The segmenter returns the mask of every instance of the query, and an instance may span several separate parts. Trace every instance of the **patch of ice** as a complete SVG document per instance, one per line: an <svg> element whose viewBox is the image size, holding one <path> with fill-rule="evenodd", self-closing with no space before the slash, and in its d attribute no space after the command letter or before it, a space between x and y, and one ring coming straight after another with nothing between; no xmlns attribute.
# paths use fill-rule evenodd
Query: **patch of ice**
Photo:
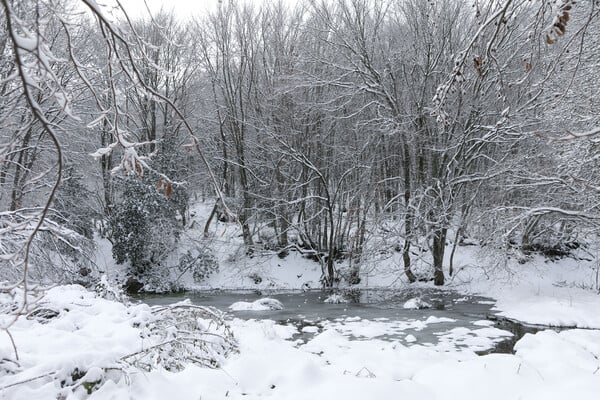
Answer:
<svg viewBox="0 0 600 400"><path fill-rule="evenodd" d="M487 326L487 327L495 325L494 324L494 322L489 320L477 320L479 321L475 321L471 324L478 326Z"/></svg>
<svg viewBox="0 0 600 400"><path fill-rule="evenodd" d="M456 322L456 320L451 318L443 317L430 316L424 321L426 324L437 323L452 322Z"/></svg>
<svg viewBox="0 0 600 400"><path fill-rule="evenodd" d="M450 351L459 348L466 348L475 351L483 351L491 349L498 343L514 335L510 332L492 327L486 327L474 330L464 327L458 327L442 333L436 333L439 337L439 343L437 347L445 351Z"/></svg>

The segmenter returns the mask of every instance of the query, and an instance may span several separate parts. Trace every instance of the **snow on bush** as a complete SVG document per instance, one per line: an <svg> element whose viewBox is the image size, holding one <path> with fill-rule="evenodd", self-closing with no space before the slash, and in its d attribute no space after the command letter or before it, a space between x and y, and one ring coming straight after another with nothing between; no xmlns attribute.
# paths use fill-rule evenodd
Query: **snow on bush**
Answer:
<svg viewBox="0 0 600 400"><path fill-rule="evenodd" d="M144 304L126 304L102 298L78 285L71 285L52 288L35 304L35 309L15 320L12 295L1 295L0 322L11 334L0 335L0 391L5 398L22 398L17 393L26 384L29 398L82 398L109 382L117 383L129 380L130 375L159 368L178 372L189 363L211 368L219 367L226 357L237 350L237 343L222 313L213 308L196 306L185 302L167 306L151 307ZM11 342L11 336L14 340L14 347Z"/></svg>
<svg viewBox="0 0 600 400"><path fill-rule="evenodd" d="M224 320L224 314L215 308L194 305L187 301L165 306L152 306L152 317L146 321L140 322L141 336L152 344L122 359L136 366L149 371L160 366L168 370L177 371L184 369L186 363L193 363L205 367L215 368L220 366L227 356L235 350L236 343L233 334Z"/></svg>
<svg viewBox="0 0 600 400"><path fill-rule="evenodd" d="M228 307L233 311L259 311L280 310L284 309L282 303L278 300L271 298L264 298L251 302L237 302Z"/></svg>

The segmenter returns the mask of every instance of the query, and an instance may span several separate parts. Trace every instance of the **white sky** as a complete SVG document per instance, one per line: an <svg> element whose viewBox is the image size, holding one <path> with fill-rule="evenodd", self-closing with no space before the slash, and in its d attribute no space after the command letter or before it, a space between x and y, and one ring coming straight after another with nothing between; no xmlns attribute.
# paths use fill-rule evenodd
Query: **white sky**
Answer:
<svg viewBox="0 0 600 400"><path fill-rule="evenodd" d="M168 10L173 9L175 13L182 17L187 17L198 14L201 14L214 7L218 4L219 0L145 0L152 12L159 10L161 6ZM146 14L146 7L143 0L121 0L121 3L129 14L133 16L142 15ZM273 2L278 0L246 0L246 1L257 4ZM296 3L296 0L287 0L285 1L291 4Z"/></svg>
<svg viewBox="0 0 600 400"><path fill-rule="evenodd" d="M218 0L147 0L145 1L152 12L155 12L161 8L161 6L167 10L172 9L179 15L183 17L204 13L208 9L216 6ZM121 0L121 3L129 15L143 15L147 13L144 0Z"/></svg>

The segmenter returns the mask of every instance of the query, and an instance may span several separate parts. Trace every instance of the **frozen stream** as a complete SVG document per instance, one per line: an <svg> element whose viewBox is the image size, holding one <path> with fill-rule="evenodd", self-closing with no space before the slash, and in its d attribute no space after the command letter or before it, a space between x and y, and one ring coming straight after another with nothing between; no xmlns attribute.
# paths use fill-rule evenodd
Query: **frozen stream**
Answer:
<svg viewBox="0 0 600 400"><path fill-rule="evenodd" d="M138 297L148 305L165 305L189 299L195 304L215 307L237 318L262 320L269 319L284 325L294 325L298 332L291 338L302 344L326 329L333 329L356 340L365 340L376 338L387 340L397 340L406 344L430 346L448 350L467 348L481 353L496 352L512 352L513 345L524 333L537 331L538 329L504 321L496 321L492 309L494 303L491 299L477 296L465 296L454 292L428 289L413 289L402 291L380 290L363 290L344 295L348 303L332 304L323 302L329 295L321 291L298 292L294 291L281 291L258 294L252 291L228 291L198 292L182 294ZM266 297L277 299L283 304L283 310L253 311L231 311L228 306L240 301L251 302ZM405 301L418 298L430 304L432 308L422 309L404 309Z"/></svg>

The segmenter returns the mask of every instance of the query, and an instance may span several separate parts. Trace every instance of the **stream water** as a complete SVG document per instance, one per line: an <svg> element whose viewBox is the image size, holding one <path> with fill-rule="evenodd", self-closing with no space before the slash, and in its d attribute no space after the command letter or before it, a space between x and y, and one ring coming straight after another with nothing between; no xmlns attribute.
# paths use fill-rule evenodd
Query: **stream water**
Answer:
<svg viewBox="0 0 600 400"><path fill-rule="evenodd" d="M466 296L452 291L428 289L399 290L361 290L343 294L349 303L332 304L323 302L330 294L322 291L280 291L257 293L253 291L218 291L163 295L145 295L137 298L150 305L165 305L188 299L194 304L213 307L227 312L234 317L245 319L271 319L283 324L292 324L298 327L298 335L293 338L307 340L329 323L343 324L347 321L366 320L370 321L403 324L401 330L378 336L382 339L392 340L412 334L421 344L436 345L449 333L482 328L481 320L489 320L489 325L507 332L503 337L494 339L492 345L487 348L480 348L479 353L501 352L506 353L512 352L514 344L526 333L533 333L541 329L497 318L493 310L494 300L478 296ZM283 310L255 311L231 311L228 306L240 301L251 302L266 297L277 299L283 304ZM417 297L430 304L432 308L422 309L404 309L404 302ZM437 321L434 323L425 323L428 319ZM316 327L311 329L303 329L308 326Z"/></svg>

